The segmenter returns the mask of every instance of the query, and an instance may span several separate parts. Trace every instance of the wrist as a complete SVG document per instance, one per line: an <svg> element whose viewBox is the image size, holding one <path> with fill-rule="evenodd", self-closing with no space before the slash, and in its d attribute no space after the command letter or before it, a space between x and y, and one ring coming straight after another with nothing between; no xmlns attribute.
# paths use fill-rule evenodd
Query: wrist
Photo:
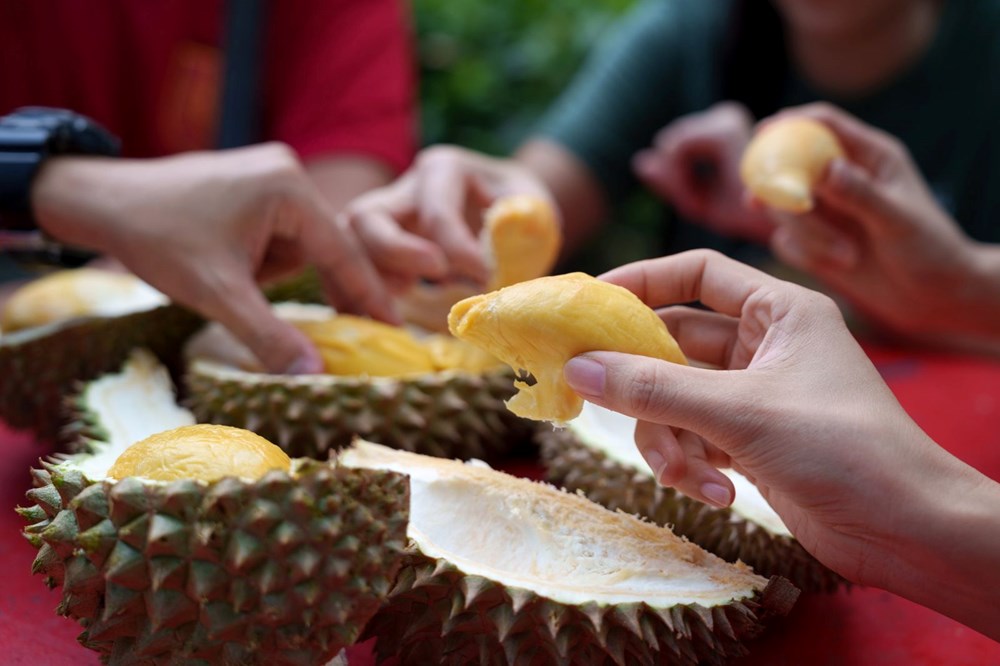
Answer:
<svg viewBox="0 0 1000 666"><path fill-rule="evenodd" d="M889 550L882 577L871 583L946 615L995 638L1000 638L1000 607L996 604L995 591L1000 588L1000 572L995 565L1000 559L1000 515L995 510L1000 504L1000 485L931 444L935 447L932 464L907 477L906 512L895 521L895 528L887 542Z"/></svg>
<svg viewBox="0 0 1000 666"><path fill-rule="evenodd" d="M109 227L113 225L115 200L107 190L107 184L115 177L109 173L118 162L100 157L67 156L51 158L42 165L31 186L30 199L37 224L46 234L62 242L107 252L106 239L110 237Z"/></svg>

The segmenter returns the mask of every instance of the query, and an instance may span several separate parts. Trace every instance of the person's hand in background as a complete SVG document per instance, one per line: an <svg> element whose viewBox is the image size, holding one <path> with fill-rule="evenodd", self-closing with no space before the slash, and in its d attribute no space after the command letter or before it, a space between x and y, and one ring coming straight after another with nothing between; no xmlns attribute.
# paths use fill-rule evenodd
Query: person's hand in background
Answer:
<svg viewBox="0 0 1000 666"><path fill-rule="evenodd" d="M551 201L551 197L542 183L527 169L512 159L495 158L455 146L433 146L422 151L411 168L393 183L360 196L346 207L344 216L376 262L393 253L401 237L423 250L423 261L398 265L392 285L401 291L422 277L437 280L459 279L484 284L489 277L482 246L477 239L484 211L499 197L514 194L536 195Z"/></svg>
<svg viewBox="0 0 1000 666"><path fill-rule="evenodd" d="M111 254L135 274L177 302L225 325L273 372L317 373L323 365L311 343L297 329L275 317L256 283L288 274L308 263L316 267L331 304L343 311L364 313L392 323L398 320L378 270L391 271L396 262L417 262L425 250L402 239L384 249L375 266L349 228L335 219L291 150L280 144L265 144L229 151L199 152L149 160L118 160L84 157L62 157L48 160L36 179L32 192L32 203L40 226L56 239Z"/></svg>
<svg viewBox="0 0 1000 666"><path fill-rule="evenodd" d="M870 127L828 104L815 104L784 111L779 116L801 115L823 122L839 137L848 157L833 161L816 187L814 211L798 216L756 206L778 224L770 243L774 255L786 263L820 279L878 325L907 337L959 347L1000 351L1000 340L996 335L1000 321L1000 247L974 241L966 235L935 200L904 146L890 135Z"/></svg>
<svg viewBox="0 0 1000 666"><path fill-rule="evenodd" d="M563 372L571 387L587 400L638 419L635 441L660 483L721 507L733 501L733 484L716 468L731 465L754 482L802 545L819 560L852 581L883 587L938 610L998 638L1000 610L992 597L1000 579L995 563L1000 556L1000 486L942 450L908 417L849 332L833 301L816 292L773 278L719 254L702 250L627 265L601 277L630 290L651 307L668 306L661 315L688 357L721 369L707 369L612 352L589 352L569 361ZM695 302L706 304L708 311L673 304Z"/></svg>
<svg viewBox="0 0 1000 666"><path fill-rule="evenodd" d="M720 234L766 243L774 226L766 216L744 204L744 189L739 176L740 158L753 133L753 119L746 107L734 102L722 102L705 111L682 117L667 126L656 135L653 146L636 154L633 160L633 169L641 181L655 193L673 205L686 220L701 224Z"/></svg>

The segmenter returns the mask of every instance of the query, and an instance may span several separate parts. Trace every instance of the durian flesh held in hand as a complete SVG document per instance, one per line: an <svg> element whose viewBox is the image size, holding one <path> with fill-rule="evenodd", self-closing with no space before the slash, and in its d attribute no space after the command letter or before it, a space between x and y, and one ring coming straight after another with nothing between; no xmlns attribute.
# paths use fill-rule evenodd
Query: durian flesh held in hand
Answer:
<svg viewBox="0 0 1000 666"><path fill-rule="evenodd" d="M301 329L316 343L330 374L288 376L262 373L251 355L223 329L215 324L191 342L186 380L188 403L199 421L247 428L278 444L291 455L324 458L329 450L347 446L355 435L392 446L445 457L496 458L528 442L532 428L506 410L503 403L513 392L510 372L502 363L472 345L441 335L417 337L406 330L355 317L338 314L326 306L282 304L275 311Z"/></svg>
<svg viewBox="0 0 1000 666"><path fill-rule="evenodd" d="M480 463L463 463L421 456L360 441L340 454L340 465L361 469L394 470L410 475L411 493L408 555L387 600L365 630L365 637L375 637L380 658L398 656L401 664L603 664L720 663L745 652L742 641L759 633L767 615L787 612L798 592L783 578L764 579L742 564L729 564L664 529L622 513L611 512L581 496L492 470Z"/></svg>
<svg viewBox="0 0 1000 666"><path fill-rule="evenodd" d="M790 117L771 122L757 133L746 148L741 161L740 172L744 184L752 195L771 207L793 213L804 213L814 208L813 189L832 160L845 154L834 133L820 122L806 118Z"/></svg>
<svg viewBox="0 0 1000 666"><path fill-rule="evenodd" d="M84 629L78 640L113 664L320 664L355 640L388 591L403 555L408 509L408 482L402 474L369 470L355 470L310 460L291 460L274 445L246 431L193 424L193 415L176 405L168 375L149 354L136 353L121 372L90 382L76 400L80 452L32 471L36 487L28 493L30 505L18 510L28 522L25 535L39 550L32 569L62 591L57 613L76 619Z"/></svg>
<svg viewBox="0 0 1000 666"><path fill-rule="evenodd" d="M55 440L64 425L59 413L62 400L77 381L90 379L119 367L133 348L146 347L168 362L176 359L184 342L201 324L199 317L168 303L166 297L132 275L88 268L56 272L29 283L11 295L2 312L3 330L0 341L0 418L14 428L30 428L39 439Z"/></svg>
<svg viewBox="0 0 1000 666"><path fill-rule="evenodd" d="M512 195L498 198L485 212L479 238L490 274L485 290L491 291L520 282L547 275L555 265L562 243L561 225L553 205L545 199L530 195ZM400 306L405 320L428 331L446 332L448 311L456 302L481 292L474 284L461 282L451 282L442 284L418 284L400 299Z"/></svg>
<svg viewBox="0 0 1000 666"><path fill-rule="evenodd" d="M647 518L658 524L671 526L673 531L730 562L743 561L758 573L769 576L780 575L805 591L833 591L846 581L812 557L798 542L752 483L734 471L724 470L736 487L735 503L728 509L715 508L658 484L634 443L635 419L586 402L580 416L561 430L539 429L537 435L548 481L572 491L582 492L590 499L613 510L620 510Z"/></svg>
<svg viewBox="0 0 1000 666"><path fill-rule="evenodd" d="M515 370L519 392L506 404L512 412L525 418L563 423L575 417L580 411L583 401L563 380L563 365L574 356L591 351L614 351L641 355L681 363L686 362L677 344L658 315L628 290L581 273L572 273L527 281L490 293L465 299L454 306L449 314L449 328L457 338L474 343L506 363Z"/></svg>

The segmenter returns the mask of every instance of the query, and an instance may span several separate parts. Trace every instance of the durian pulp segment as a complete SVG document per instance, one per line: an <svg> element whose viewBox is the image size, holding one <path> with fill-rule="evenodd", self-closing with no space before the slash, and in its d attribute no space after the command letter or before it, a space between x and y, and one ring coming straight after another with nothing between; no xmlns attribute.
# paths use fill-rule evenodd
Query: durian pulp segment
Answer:
<svg viewBox="0 0 1000 666"><path fill-rule="evenodd" d="M626 514L611 512L581 496L560 491L549 485L516 478L484 466L422 456L360 441L340 455L340 464L351 467L399 471L410 475L411 501L408 535L424 555L449 561L468 575L479 575L511 587L526 589L561 603L580 604L592 601L601 604L643 602L656 608L691 603L712 606L750 597L768 582L743 564L731 565L664 529Z"/></svg>
<svg viewBox="0 0 1000 666"><path fill-rule="evenodd" d="M520 391L506 404L511 412L525 418L563 423L575 417L579 412L583 400L565 384L562 368L569 359L584 352L600 350L637 354L686 364L684 355L658 315L628 290L579 272L534 279L461 301L449 313L449 330L458 338L476 344L509 365L518 373L526 372L530 377L514 384Z"/></svg>
<svg viewBox="0 0 1000 666"><path fill-rule="evenodd" d="M634 437L636 422L634 418L585 402L581 414L567 425L581 442L605 455L612 460L648 475L652 478L653 474L635 444ZM738 516L759 526L771 534L777 536L792 536L782 520L755 486L745 477L732 469L722 469L723 473L732 480L736 491L731 511Z"/></svg>
<svg viewBox="0 0 1000 666"><path fill-rule="evenodd" d="M539 197L527 195L513 195L500 198L486 211L480 238L486 260L492 272L487 291L492 291L507 286L546 275L555 264L562 242L560 225L553 206L547 201Z"/></svg>
<svg viewBox="0 0 1000 666"><path fill-rule="evenodd" d="M56 272L28 283L13 294L6 303L0 316L0 325L8 332L50 324L82 316L112 317L151 309L168 303L167 297L163 294L133 275L91 268L83 268Z"/></svg>
<svg viewBox="0 0 1000 666"><path fill-rule="evenodd" d="M193 414L177 405L172 382L165 367L148 351L138 350L131 355L121 372L107 375L88 384L81 397L83 409L90 413L99 414L105 441L92 443L95 450L91 453L67 456L62 464L76 466L91 480L103 479L120 454L132 444L158 432L195 423Z"/></svg>

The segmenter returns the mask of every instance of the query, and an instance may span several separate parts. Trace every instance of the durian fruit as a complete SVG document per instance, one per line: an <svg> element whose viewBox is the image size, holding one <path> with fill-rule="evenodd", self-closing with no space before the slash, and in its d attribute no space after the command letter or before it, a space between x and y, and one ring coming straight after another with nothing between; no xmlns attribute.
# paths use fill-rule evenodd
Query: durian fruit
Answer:
<svg viewBox="0 0 1000 666"><path fill-rule="evenodd" d="M835 134L822 123L808 118L790 117L771 122L758 132L745 149L740 166L741 179L750 193L771 207L793 213L805 213L813 208L813 189L831 160L844 155L844 151Z"/></svg>
<svg viewBox="0 0 1000 666"><path fill-rule="evenodd" d="M178 360L182 344L201 324L201 320L189 311L168 304L165 296L131 275L93 269L77 269L56 272L27 284L11 296L0 315L4 329L0 345L0 418L13 428L29 428L41 440L56 440L64 423L59 417L61 402L77 381L91 379L119 367L133 348L144 346L171 364Z"/></svg>
<svg viewBox="0 0 1000 666"><path fill-rule="evenodd" d="M555 264L562 242L560 223L551 204L545 200L531 195L513 195L498 199L485 213L484 224L480 237L493 274L486 289L492 291L521 282L534 279L548 274Z"/></svg>
<svg viewBox="0 0 1000 666"><path fill-rule="evenodd" d="M791 534L780 518L750 481L733 470L724 470L736 487L734 504L728 509L715 508L658 484L634 443L635 419L586 402L579 417L560 430L540 428L537 433L547 480L568 490L580 492L601 505L641 516L661 525L671 526L673 531L730 562L742 561L764 576L783 576L804 591L832 592L847 581L812 557Z"/></svg>
<svg viewBox="0 0 1000 666"><path fill-rule="evenodd" d="M509 285L547 275L554 266L562 244L561 226L555 210L547 200L532 195L509 195L497 199L485 212L479 239L491 275L487 283L487 291L492 291ZM456 302L481 292L475 285L462 282L449 282L441 284L419 283L398 300L405 321L428 331L447 332L447 316L450 309Z"/></svg>
<svg viewBox="0 0 1000 666"><path fill-rule="evenodd" d="M602 664L721 663L746 652L742 642L758 633L769 614L786 614L799 592L784 579L759 577L743 564L729 564L664 529L626 514L611 512L581 496L495 471L480 463L463 463L416 455L360 441L340 454L340 465L361 469L393 470L409 474L411 487L408 555L385 604L367 626L364 637L375 637L379 659L398 655L400 664Z"/></svg>
<svg viewBox="0 0 1000 666"><path fill-rule="evenodd" d="M581 273L536 278L490 293L465 299L454 306L449 315L449 328L454 336L479 346L515 369L518 392L506 405L514 413L528 419L565 423L579 414L583 401L563 380L563 367L570 358L589 351L615 351L642 355L682 363L687 361L659 316L628 290Z"/></svg>
<svg viewBox="0 0 1000 666"><path fill-rule="evenodd" d="M501 363L462 342L435 336L420 338L400 329L359 318L336 314L332 309L319 305L280 304L275 311L315 340L329 370L338 374L288 376L264 373L232 337L216 325L190 342L186 401L200 422L243 427L259 433L294 456L325 458L329 451L347 446L355 435L398 448L446 457L493 459L530 443L532 427L506 410L503 401L513 393L510 373Z"/></svg>
<svg viewBox="0 0 1000 666"><path fill-rule="evenodd" d="M24 534L39 550L32 569L62 591L57 613L76 619L84 629L78 640L111 664L319 664L331 658L344 646L353 643L390 588L403 554L408 513L408 481L401 473L356 470L311 460L291 460L274 445L246 431L193 424L192 414L176 406L168 374L149 354L136 353L121 372L90 383L74 404L87 411L79 435L104 435L102 440L84 439L81 453L47 463L33 473L36 488L28 492L29 506L18 510L28 523Z"/></svg>

